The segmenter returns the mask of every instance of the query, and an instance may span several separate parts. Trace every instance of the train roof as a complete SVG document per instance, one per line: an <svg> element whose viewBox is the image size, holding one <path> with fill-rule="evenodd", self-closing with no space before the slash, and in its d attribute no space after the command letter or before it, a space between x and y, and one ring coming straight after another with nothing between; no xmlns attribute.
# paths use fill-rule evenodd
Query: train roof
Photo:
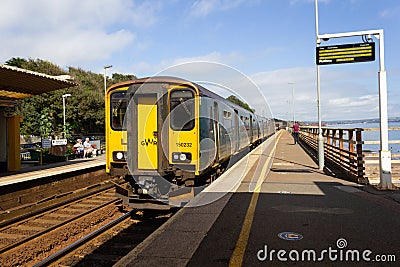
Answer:
<svg viewBox="0 0 400 267"><path fill-rule="evenodd" d="M166 83L183 84L187 84L198 87L191 82L180 78L169 76L155 76L153 77L149 77L141 78L133 80L130 80L114 84L107 89L111 90L115 88L137 84L146 83L144 82L159 83Z"/></svg>
<svg viewBox="0 0 400 267"><path fill-rule="evenodd" d="M181 78L170 76L155 76L151 77L147 77L134 80L125 81L120 83L115 84L109 87L108 91L112 90L116 88L149 82L154 83L170 83L180 85L187 85L191 87L197 88L200 96L204 96L219 100L220 101L235 109L240 110L244 112L249 113L256 115L252 112L226 99L215 93L196 83Z"/></svg>

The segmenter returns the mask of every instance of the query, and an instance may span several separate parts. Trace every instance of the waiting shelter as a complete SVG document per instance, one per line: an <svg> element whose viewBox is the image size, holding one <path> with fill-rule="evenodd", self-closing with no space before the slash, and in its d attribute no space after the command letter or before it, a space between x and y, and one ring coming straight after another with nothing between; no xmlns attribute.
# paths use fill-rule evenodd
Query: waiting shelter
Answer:
<svg viewBox="0 0 400 267"><path fill-rule="evenodd" d="M14 113L17 104L17 100L40 94L49 92L60 89L77 86L68 75L53 76L6 65L0 64L0 172L11 171L17 171L21 169L20 148L20 123L22 118Z"/></svg>

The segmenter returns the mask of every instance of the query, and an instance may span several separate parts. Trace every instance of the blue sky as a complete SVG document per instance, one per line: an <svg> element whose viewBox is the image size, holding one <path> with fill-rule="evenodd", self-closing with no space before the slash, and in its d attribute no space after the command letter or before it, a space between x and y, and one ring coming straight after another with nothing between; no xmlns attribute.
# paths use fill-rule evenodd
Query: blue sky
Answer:
<svg viewBox="0 0 400 267"><path fill-rule="evenodd" d="M64 68L74 66L102 74L104 65L114 65L108 72L134 74L139 77L150 76L177 64L199 61L208 61L223 64L239 71L254 81L266 98L272 113L276 117L286 119L292 118L292 87L294 87L296 120L317 120L316 98L315 35L314 0L199 0L195 1L173 0L158 1L102 0L37 0L33 1L15 0L3 0L0 12L0 32L3 41L0 53L0 62L4 62L13 57L38 58L51 61ZM388 106L389 116L400 116L400 68L398 48L400 41L400 0L319 0L319 34L328 33L383 29L385 36L385 64L388 80ZM323 120L373 118L378 117L378 61L366 63L321 66L321 103ZM266 105L256 93L236 92L259 111L264 112ZM361 37L329 41L321 45L328 45L342 43L362 42ZM202 76L198 75L194 79L207 80L209 74L203 71Z"/></svg>

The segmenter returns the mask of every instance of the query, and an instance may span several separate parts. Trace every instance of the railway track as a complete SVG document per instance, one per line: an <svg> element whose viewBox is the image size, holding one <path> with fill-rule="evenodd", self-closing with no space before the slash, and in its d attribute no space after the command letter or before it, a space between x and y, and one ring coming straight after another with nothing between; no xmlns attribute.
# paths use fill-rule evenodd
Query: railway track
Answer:
<svg viewBox="0 0 400 267"><path fill-rule="evenodd" d="M64 246L70 242L72 242L93 228L98 228L117 217L121 214L115 204L121 201L115 195L115 189L107 189L82 198L53 208L32 216L4 225L0 228L0 266L21 265L28 265L33 261L44 258L54 250Z"/></svg>
<svg viewBox="0 0 400 267"><path fill-rule="evenodd" d="M86 197L103 191L109 189L114 188L114 181L106 181L95 184L73 191L62 192L60 193L50 192L38 201L21 205L14 203L15 207L11 207L10 209L0 212L0 229L11 224L34 216L45 212L49 210L54 209L61 206ZM18 195L14 196L15 199Z"/></svg>
<svg viewBox="0 0 400 267"><path fill-rule="evenodd" d="M177 209L169 211L164 211L152 212L150 216L143 216L143 213L134 210L130 211L107 224L83 237L67 247L58 251L36 264L35 267L46 266L111 266L128 253L165 222L174 215Z"/></svg>

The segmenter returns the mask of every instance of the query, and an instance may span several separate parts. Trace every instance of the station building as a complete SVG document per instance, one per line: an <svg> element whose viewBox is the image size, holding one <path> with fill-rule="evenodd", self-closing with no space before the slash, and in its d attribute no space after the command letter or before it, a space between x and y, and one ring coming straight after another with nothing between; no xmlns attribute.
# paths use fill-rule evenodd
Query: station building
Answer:
<svg viewBox="0 0 400 267"><path fill-rule="evenodd" d="M20 148L20 125L22 118L14 113L18 100L32 96L60 89L77 86L71 79L70 75L53 76L5 65L0 65L0 172L13 171L17 171L21 169Z"/></svg>

